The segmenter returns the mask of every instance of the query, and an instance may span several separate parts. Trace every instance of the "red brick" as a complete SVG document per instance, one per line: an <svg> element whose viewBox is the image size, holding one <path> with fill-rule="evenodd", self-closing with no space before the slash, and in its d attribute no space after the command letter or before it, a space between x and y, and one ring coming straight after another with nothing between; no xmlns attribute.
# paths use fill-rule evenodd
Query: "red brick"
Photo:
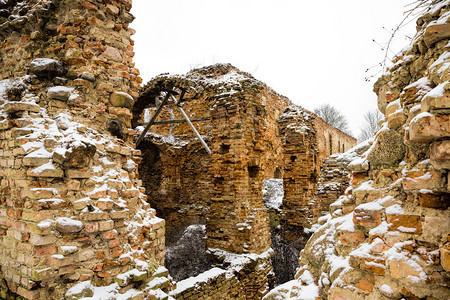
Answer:
<svg viewBox="0 0 450 300"><path fill-rule="evenodd" d="M109 230L111 231L104 232L102 235L103 238L108 239L112 239L118 236L118 234L116 230Z"/></svg>
<svg viewBox="0 0 450 300"><path fill-rule="evenodd" d="M57 252L57 247L53 245L46 245L42 246L35 246L34 248L35 254L36 256L40 256L56 254Z"/></svg>
<svg viewBox="0 0 450 300"><path fill-rule="evenodd" d="M99 227L100 227L98 222L93 222L95 223L86 223L85 226L87 232L91 233L99 231Z"/></svg>

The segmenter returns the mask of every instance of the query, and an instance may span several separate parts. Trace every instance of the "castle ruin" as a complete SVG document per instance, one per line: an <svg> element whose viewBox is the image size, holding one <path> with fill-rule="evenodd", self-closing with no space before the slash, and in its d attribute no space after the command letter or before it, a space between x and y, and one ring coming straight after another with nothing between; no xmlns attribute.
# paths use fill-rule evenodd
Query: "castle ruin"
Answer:
<svg viewBox="0 0 450 300"><path fill-rule="evenodd" d="M331 126L312 113L296 105L251 76L226 63L194 70L184 75L159 75L143 86L133 59L131 0L15 1L0 1L0 146L0 298L77 299L105 294L116 299L255 299L275 297L277 293L294 298L302 292L302 286L317 286L317 296L326 299L377 299L408 297L444 299L448 293L448 127L448 1L443 1L418 21L419 35L386 76L382 77L375 86L381 111L387 116L384 127L350 165L339 155L356 145L355 139ZM305 229L316 230L302 254L296 279L273 290L273 271L269 212L263 201L263 182L273 178L283 179L284 195L279 221L282 239L292 243L305 236ZM188 280L174 281L165 267L165 238L192 224L206 224L206 249L213 264L210 269ZM164 100L171 98L154 125L136 148L135 143L149 119ZM177 109L181 105L207 145L206 150ZM330 193L325 182L331 178L339 182ZM344 178L351 170L350 187ZM344 190L346 195L329 205ZM323 216L329 207L331 214Z"/></svg>

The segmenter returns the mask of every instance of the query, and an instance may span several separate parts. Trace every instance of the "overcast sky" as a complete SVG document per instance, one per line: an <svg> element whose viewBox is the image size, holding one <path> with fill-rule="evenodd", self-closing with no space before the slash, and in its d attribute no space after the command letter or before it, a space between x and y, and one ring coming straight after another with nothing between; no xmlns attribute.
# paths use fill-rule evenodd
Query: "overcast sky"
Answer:
<svg viewBox="0 0 450 300"><path fill-rule="evenodd" d="M403 14L411 0L326 0L318 1L294 0L134 0L132 12L136 18L131 27L138 31L133 38L135 42L135 63L140 70L144 83L160 73L183 74L194 68L219 63L230 63L267 84L277 92L290 98L293 102L311 110L324 103L331 103L348 118L352 134L357 137L365 111L376 108L376 96L372 91L374 81L365 82L366 70L382 61L385 54L373 39L382 44L388 42L390 35L389 30L396 28L403 18ZM410 43L404 34L411 36L415 33L415 22L411 22L397 37L392 48L395 53ZM371 74L376 73L379 69L375 68Z"/></svg>

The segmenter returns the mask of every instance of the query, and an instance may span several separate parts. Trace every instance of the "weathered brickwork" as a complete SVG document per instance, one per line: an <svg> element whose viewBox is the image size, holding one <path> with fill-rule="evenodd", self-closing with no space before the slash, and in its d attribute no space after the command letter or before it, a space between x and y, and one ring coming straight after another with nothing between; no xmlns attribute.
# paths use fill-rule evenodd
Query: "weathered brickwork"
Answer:
<svg viewBox="0 0 450 300"><path fill-rule="evenodd" d="M179 144L174 146L175 138L168 139L163 136L147 136L147 139L139 146L142 150L142 161L139 166L139 173L147 194L152 206L158 211L158 215L166 220L166 236L168 237L191 224L205 224L211 198L212 183L210 170L211 166L211 159L200 142L184 143L178 140Z"/></svg>
<svg viewBox="0 0 450 300"><path fill-rule="evenodd" d="M311 202L315 191L319 169L318 157L319 151L317 147L317 132L314 125L314 117L299 107L295 106L291 106L286 109L280 117L278 121L283 144L284 166L283 187L284 187L283 210L283 222L286 228L282 231L286 240L295 240L299 238L299 232L302 233L304 227L310 227L314 216L312 209Z"/></svg>
<svg viewBox="0 0 450 300"><path fill-rule="evenodd" d="M143 112L146 106L156 105L161 91L170 90L185 91L184 97L191 100L182 104L192 120L202 120L195 123L200 133L205 137L213 152L210 179L219 190L209 190L211 197L195 196L201 189L189 189L188 194L203 200L221 195L222 199L216 203L224 212L228 211L226 201L233 205L244 205L232 203L231 199L250 200L244 207L253 207L259 210L262 202L260 183L262 179L277 178L286 178L288 203L295 203L290 199L303 198L302 210L307 209L314 191L315 183L323 157L328 157L330 150L337 153L356 145L356 140L331 126L310 112L303 111L310 120L307 125L311 130L310 136L313 140L309 145L302 145L302 140L290 141L290 134L287 138L279 125L286 127L294 126L287 121L279 119L285 109L293 104L288 99L279 95L262 83L256 80L249 74L242 72L230 65L218 65L194 70L183 76L162 75L152 80L145 86L144 91L134 107L134 124L141 124ZM187 141L195 136L187 124L176 123L171 125L155 125L151 131L163 135L171 134ZM289 208L287 204L286 209L290 223L303 226L310 225L295 206ZM246 223L241 219L231 222L219 214L210 224L215 228L227 228L232 232L234 227L233 223ZM164 109L159 120L182 119L181 115L174 106ZM160 211L173 208L172 203L177 202L181 206L184 200L162 201L150 197L150 201L154 199L156 208ZM296 170L286 166L291 162L284 153L296 151L306 154L296 162ZM232 247L241 247L246 241L240 238ZM222 247L230 247L229 237L224 239ZM166 182L182 182L178 175ZM214 230L211 235L221 235L218 230ZM179 164L179 170L183 169L183 158ZM147 118L154 113L154 109L150 109ZM287 167L290 174L283 176ZM239 208L232 209L228 213L235 215L234 210ZM249 211L243 215L256 215ZM162 188L167 195L167 185ZM168 169L170 164L162 166ZM158 205L167 206L159 209ZM251 200L253 193L256 198ZM210 212L217 212L211 208ZM304 211L305 216L310 214ZM143 145L142 151L146 151Z"/></svg>
<svg viewBox="0 0 450 300"><path fill-rule="evenodd" d="M385 118L382 127L365 146L366 150L349 164L351 187L330 206L330 214L320 218L316 229L302 253L299 261L300 267L295 280L269 293L265 299L279 299L280 295L294 299L301 298L306 292L320 299L446 299L450 298L449 275L449 236L450 232L449 197L449 171L447 142L449 138L448 117L450 112L448 103L449 79L449 1L435 1L417 21L418 32L411 44L394 61L394 65L377 82L374 89L378 96L378 105Z"/></svg>
<svg viewBox="0 0 450 300"><path fill-rule="evenodd" d="M165 280L164 290L171 287L163 266L164 262L164 220L156 217L155 212L146 202L146 195L137 174L140 151L125 143L134 132L130 129L131 107L138 94L140 79L132 61L133 53L132 29L127 27L134 17L129 13L131 1L4 1L0 3L2 14L0 18L2 42L0 49L0 90L0 257L2 285L0 289L0 297L5 298L15 294L27 299L60 299L65 296L72 300L80 296L67 291L71 286L82 283L84 296L92 294L96 286L109 285L118 281L116 292L126 293L139 283L146 287L132 296L142 297L152 289L147 283L157 277Z"/></svg>
<svg viewBox="0 0 450 300"><path fill-rule="evenodd" d="M150 174L142 176L151 204L166 218L168 229L206 221L207 229L207 248L219 249L235 253L262 253L270 247L270 238L266 208L263 206L262 183L265 178L284 178L286 191L284 221L291 230L292 239L299 239L298 235L314 216L310 216L311 200L315 190L315 181L320 167L319 154L326 157L331 148L324 143L330 133L337 142L346 143L348 148L357 143L354 139L332 127L313 114L295 106L286 98L279 95L247 73L242 72L230 65L220 64L195 70L185 75L161 75L147 83L133 109L133 125L144 124L154 112L165 96L164 92L174 90L186 100L181 104L211 149L212 154L209 158L186 123L156 124L139 147L144 153L140 167L141 173ZM157 122L182 119L182 114L171 104L162 110ZM293 125L298 119L283 118L287 107L302 111L302 120L309 120L305 123ZM305 139L297 137L290 128L308 126L310 133ZM320 139L324 141L323 151L318 149L316 126L328 135ZM264 290L266 274L255 280L261 283L258 288ZM189 161L196 161L197 172L188 168ZM299 155L294 168L290 159L291 155Z"/></svg>

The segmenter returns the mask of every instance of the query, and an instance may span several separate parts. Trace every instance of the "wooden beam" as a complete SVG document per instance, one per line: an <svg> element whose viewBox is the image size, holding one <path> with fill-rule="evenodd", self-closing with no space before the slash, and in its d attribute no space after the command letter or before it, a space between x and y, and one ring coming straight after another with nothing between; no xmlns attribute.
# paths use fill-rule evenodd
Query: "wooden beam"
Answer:
<svg viewBox="0 0 450 300"><path fill-rule="evenodd" d="M207 152L211 157L211 151L210 149L199 133L191 122L189 118L182 108L181 105L173 95L171 95L171 96L177 107L182 114L184 118L187 122L196 135ZM182 99L182 97L179 98Z"/></svg>
<svg viewBox="0 0 450 300"><path fill-rule="evenodd" d="M177 119L173 120L169 120L157 121L152 124L154 125L158 125L173 124L184 123L188 122L184 119ZM211 118L209 117L203 117L199 118L195 118L189 120L192 122L198 122L211 120ZM142 123L138 124L141 126L145 126L149 123Z"/></svg>
<svg viewBox="0 0 450 300"><path fill-rule="evenodd" d="M154 123L157 117L161 111L162 109L166 104L171 96L171 91L167 92L163 100L157 109L155 113L152 117L150 121L147 125L144 130L141 134L136 142L136 147L138 146L143 139L150 128Z"/></svg>

